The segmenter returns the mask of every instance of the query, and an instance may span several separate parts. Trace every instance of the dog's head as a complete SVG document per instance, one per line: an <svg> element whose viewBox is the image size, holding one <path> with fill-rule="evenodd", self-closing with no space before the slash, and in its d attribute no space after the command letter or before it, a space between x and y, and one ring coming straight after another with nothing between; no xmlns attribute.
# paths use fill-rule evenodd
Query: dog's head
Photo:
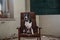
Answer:
<svg viewBox="0 0 60 40"><path fill-rule="evenodd" d="M28 21L29 19L29 15L28 14L24 14L24 21Z"/></svg>
<svg viewBox="0 0 60 40"><path fill-rule="evenodd" d="M27 23L27 21L31 22L31 18L30 18L29 14L24 14L24 21L26 21Z"/></svg>

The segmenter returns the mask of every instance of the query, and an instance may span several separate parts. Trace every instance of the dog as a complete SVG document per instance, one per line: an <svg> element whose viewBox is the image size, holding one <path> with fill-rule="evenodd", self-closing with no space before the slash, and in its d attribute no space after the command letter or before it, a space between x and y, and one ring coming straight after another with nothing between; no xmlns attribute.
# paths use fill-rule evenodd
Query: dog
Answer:
<svg viewBox="0 0 60 40"><path fill-rule="evenodd" d="M32 26L32 21L30 15L26 13L25 15L24 13L24 24L26 28L26 29L22 31L27 33L30 34L34 34ZM25 30L26 30L27 31L25 31Z"/></svg>

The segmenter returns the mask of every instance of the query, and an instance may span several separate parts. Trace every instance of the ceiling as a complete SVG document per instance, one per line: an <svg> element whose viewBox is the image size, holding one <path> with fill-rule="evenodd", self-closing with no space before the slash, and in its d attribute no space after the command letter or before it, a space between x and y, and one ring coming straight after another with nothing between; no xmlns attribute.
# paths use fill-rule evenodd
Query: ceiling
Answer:
<svg viewBox="0 0 60 40"><path fill-rule="evenodd" d="M41 28L42 26L41 33L42 34L53 35L57 37L60 37L60 15L40 15L40 21L39 19L40 23Z"/></svg>

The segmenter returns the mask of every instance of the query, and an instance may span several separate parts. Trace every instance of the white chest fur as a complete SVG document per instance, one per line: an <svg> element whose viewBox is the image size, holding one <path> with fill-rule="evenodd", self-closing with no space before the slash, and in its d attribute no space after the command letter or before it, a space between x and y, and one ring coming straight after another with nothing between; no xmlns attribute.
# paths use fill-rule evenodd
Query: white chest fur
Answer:
<svg viewBox="0 0 60 40"><path fill-rule="evenodd" d="M30 29L32 26L32 22L26 21L25 22L25 27L26 25L27 29Z"/></svg>

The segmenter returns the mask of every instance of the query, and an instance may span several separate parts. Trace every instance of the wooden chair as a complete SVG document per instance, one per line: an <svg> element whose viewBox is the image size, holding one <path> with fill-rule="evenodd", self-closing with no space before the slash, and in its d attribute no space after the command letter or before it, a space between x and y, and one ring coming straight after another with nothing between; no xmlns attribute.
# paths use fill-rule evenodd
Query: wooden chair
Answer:
<svg viewBox="0 0 60 40"><path fill-rule="evenodd" d="M20 13L21 15L21 25L19 29L18 27L18 40L20 40L20 37L37 37L37 40L38 40L39 37L39 40L41 40L41 39L40 35L41 37L40 32L41 27L40 29L36 24L36 16L34 12L24 12ZM25 33L23 31L25 28L25 22L24 18L25 16L23 15L28 14L32 22L33 33L35 34L31 34Z"/></svg>

